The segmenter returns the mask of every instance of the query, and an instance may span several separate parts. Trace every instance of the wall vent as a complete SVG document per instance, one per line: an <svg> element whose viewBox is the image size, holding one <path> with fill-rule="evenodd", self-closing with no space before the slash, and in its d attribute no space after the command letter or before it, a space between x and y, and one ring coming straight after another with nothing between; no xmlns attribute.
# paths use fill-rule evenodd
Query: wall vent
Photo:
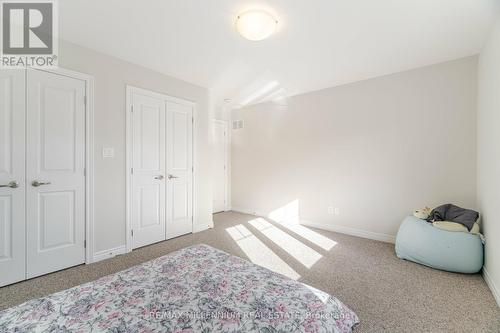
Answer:
<svg viewBox="0 0 500 333"><path fill-rule="evenodd" d="M233 130L241 129L244 128L244 121L242 120L235 120L232 122L232 126Z"/></svg>

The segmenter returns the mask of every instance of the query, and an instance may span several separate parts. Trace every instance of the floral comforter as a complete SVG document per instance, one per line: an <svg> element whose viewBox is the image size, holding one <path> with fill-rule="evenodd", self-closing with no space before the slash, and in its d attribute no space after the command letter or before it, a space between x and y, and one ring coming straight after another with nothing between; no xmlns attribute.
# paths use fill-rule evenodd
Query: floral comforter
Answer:
<svg viewBox="0 0 500 333"><path fill-rule="evenodd" d="M352 328L358 321L356 314L335 298L323 292L206 245L196 245L100 279L42 298L29 301L0 313L0 332L224 332L351 332Z"/></svg>

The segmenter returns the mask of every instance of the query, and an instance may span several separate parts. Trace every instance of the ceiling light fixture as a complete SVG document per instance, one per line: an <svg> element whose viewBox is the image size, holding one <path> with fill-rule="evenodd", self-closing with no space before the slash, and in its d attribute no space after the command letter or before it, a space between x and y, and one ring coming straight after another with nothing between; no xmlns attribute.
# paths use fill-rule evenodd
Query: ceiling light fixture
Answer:
<svg viewBox="0 0 500 333"><path fill-rule="evenodd" d="M245 38L252 41L258 41L263 40L271 36L276 30L278 21L270 14L264 11L260 10L251 10L241 14L237 17L236 26L239 33Z"/></svg>

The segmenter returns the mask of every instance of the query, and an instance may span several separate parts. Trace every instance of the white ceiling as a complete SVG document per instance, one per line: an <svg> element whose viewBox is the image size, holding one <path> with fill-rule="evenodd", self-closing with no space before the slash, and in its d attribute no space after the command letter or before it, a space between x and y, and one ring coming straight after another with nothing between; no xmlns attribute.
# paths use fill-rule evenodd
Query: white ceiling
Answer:
<svg viewBox="0 0 500 333"><path fill-rule="evenodd" d="M488 0L278 0L269 1L248 0L59 0L61 38L158 71L210 89L219 104L225 98L231 98L233 107L329 87L476 54L480 51L496 18L500 12L500 1ZM267 9L279 19L278 32L269 39L259 42L246 41L235 32L234 22L237 14L251 8Z"/></svg>

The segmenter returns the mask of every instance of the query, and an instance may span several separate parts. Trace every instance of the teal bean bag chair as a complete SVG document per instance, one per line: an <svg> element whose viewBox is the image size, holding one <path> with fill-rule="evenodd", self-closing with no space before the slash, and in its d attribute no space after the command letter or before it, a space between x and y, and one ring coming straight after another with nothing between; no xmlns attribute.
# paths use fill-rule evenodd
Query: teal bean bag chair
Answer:
<svg viewBox="0 0 500 333"><path fill-rule="evenodd" d="M480 236L464 232L452 232L436 228L432 224L418 218L411 216L407 216L401 225L397 234L395 247L396 253L399 258L408 260L434 268L452 272L467 273L476 273L481 270L483 263L483 245Z"/></svg>

